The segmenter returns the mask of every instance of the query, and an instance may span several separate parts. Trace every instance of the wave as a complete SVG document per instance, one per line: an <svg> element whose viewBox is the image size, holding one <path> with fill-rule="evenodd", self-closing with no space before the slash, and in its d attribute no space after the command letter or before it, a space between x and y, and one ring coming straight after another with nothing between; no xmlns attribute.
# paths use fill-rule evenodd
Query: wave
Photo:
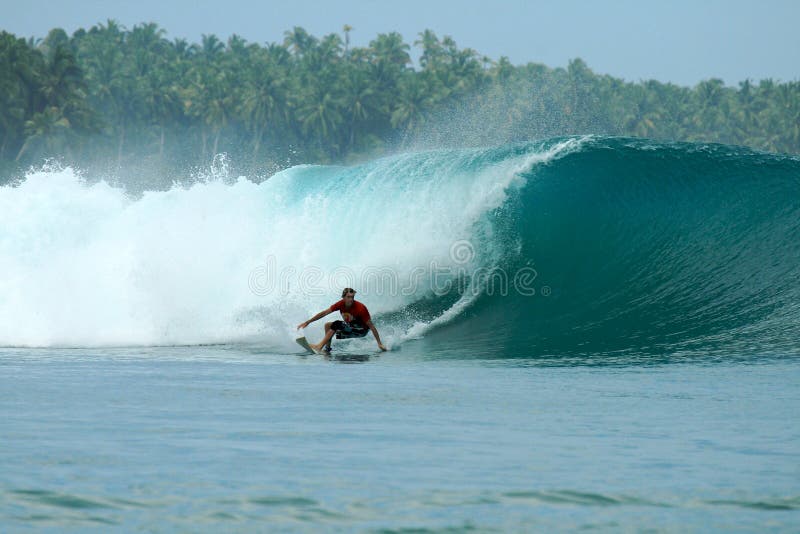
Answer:
<svg viewBox="0 0 800 534"><path fill-rule="evenodd" d="M245 177L203 180L134 198L104 181L89 183L72 169L32 171L20 185L0 187L0 346L78 346L255 343L277 350L292 350L292 331L298 322L335 301L343 285L356 287L391 344L400 345L412 340L430 354L512 357L605 353L796 353L800 312L800 162L796 158L759 153L738 147L589 136L564 138L486 149L451 149L396 155L352 167L297 166L256 184Z"/></svg>

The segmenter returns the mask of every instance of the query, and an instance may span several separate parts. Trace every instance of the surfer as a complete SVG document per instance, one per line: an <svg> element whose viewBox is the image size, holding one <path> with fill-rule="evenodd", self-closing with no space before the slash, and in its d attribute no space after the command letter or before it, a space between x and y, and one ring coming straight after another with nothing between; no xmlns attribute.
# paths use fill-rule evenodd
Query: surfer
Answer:
<svg viewBox="0 0 800 534"><path fill-rule="evenodd" d="M342 320L325 323L325 337L317 344L308 344L316 351L331 351L330 343L335 333L337 339L342 339L366 336L368 330L372 332L380 350L385 351L387 350L382 343L378 332L372 321L367 306L355 300L355 290L351 288L345 288L342 292L342 299L297 326L298 329L305 328L311 323L335 311L340 311Z"/></svg>

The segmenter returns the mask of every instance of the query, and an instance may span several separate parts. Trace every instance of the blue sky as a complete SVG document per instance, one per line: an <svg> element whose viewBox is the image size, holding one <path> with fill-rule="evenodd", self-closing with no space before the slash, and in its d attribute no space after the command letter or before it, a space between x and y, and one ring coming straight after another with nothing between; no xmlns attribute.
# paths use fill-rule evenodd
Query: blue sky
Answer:
<svg viewBox="0 0 800 534"><path fill-rule="evenodd" d="M571 58L582 57L593 70L636 81L651 78L687 85L715 76L732 85L748 77L756 80L769 77L786 81L800 79L800 0L769 0L757 2L738 0L604 1L528 1L426 0L385 1L369 0L317 1L301 0L248 2L240 0L132 0L49 0L0 0L0 29L24 36L43 37L52 27L61 27L70 32L112 18L128 27L141 22L155 22L167 30L169 38L182 37L197 42L202 34L213 33L224 39L234 33L259 43L283 40L283 32L298 24L316 35L340 31L345 22L355 28L350 37L355 45L366 45L378 32L399 31L408 43L415 40L419 32L429 27L441 36L450 34L461 47L470 47L494 59L506 54L515 65L530 61L564 67Z"/></svg>

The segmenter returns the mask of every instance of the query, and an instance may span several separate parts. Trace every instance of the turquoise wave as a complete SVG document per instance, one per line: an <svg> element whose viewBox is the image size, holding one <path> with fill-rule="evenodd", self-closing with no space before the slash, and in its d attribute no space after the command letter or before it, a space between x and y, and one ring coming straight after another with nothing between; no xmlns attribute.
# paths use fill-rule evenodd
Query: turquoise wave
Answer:
<svg viewBox="0 0 800 534"><path fill-rule="evenodd" d="M295 325L334 302L344 285L352 285L379 321L389 345L421 348L421 355L457 357L532 357L631 354L795 355L800 327L800 159L755 152L738 147L590 136L554 139L487 149L446 149L395 155L350 167L297 166L259 182L213 174L188 186L148 192L135 199L105 181L89 182L71 169L41 169L14 186L0 187L0 271L0 346L106 346L253 343L277 353L295 350ZM318 324L307 335L322 335Z"/></svg>
<svg viewBox="0 0 800 534"><path fill-rule="evenodd" d="M515 357L579 354L766 354L797 354L800 323L800 162L797 158L759 153L739 147L596 137L582 143L579 148L524 172L525 185L509 198L503 209L489 214L506 245L498 267L511 274L526 266L535 272L534 295L522 294L512 288L502 295L497 283L486 285L472 305L454 320L428 333L425 344L435 351Z"/></svg>

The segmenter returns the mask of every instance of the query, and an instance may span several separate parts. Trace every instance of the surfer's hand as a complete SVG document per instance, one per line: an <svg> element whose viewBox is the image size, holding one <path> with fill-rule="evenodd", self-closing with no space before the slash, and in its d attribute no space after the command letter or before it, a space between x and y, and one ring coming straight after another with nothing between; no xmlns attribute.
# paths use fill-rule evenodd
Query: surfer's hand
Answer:
<svg viewBox="0 0 800 534"><path fill-rule="evenodd" d="M378 347L383 351L387 351L387 349L382 343L378 343Z"/></svg>
<svg viewBox="0 0 800 534"><path fill-rule="evenodd" d="M306 321L301 323L297 326L297 328L298 330L304 328L308 326L308 321Z"/></svg>

